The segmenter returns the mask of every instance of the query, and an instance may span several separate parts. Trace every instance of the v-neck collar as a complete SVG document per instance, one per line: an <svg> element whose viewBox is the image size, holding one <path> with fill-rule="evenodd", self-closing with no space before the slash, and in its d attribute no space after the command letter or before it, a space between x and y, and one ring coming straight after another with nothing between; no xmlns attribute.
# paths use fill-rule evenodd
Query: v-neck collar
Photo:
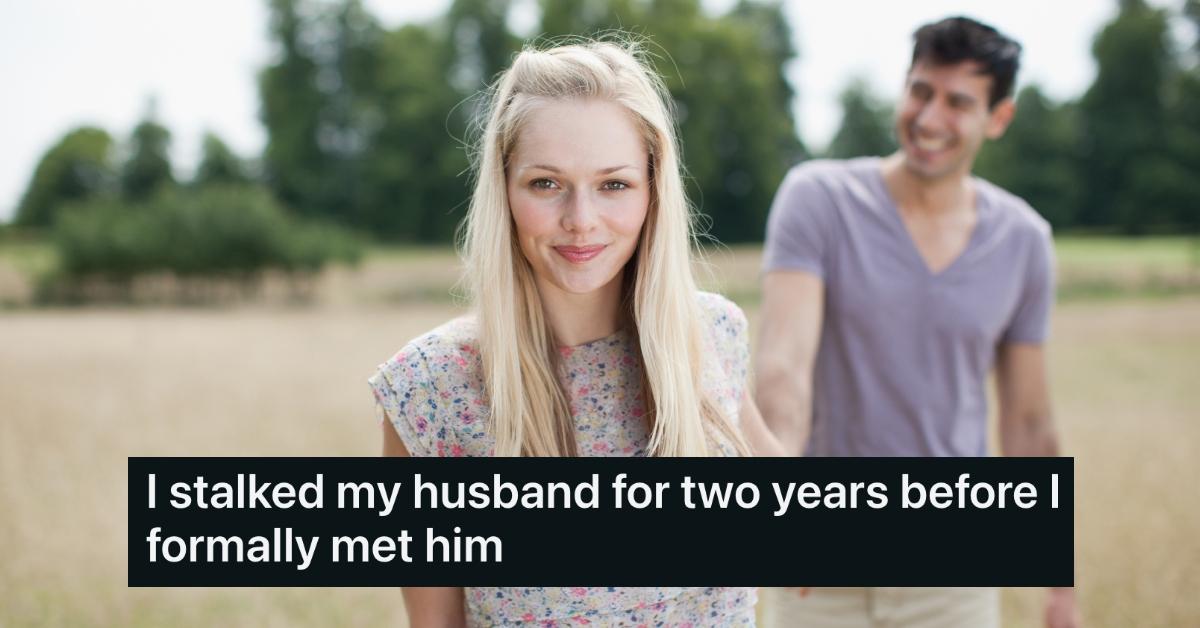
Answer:
<svg viewBox="0 0 1200 628"><path fill-rule="evenodd" d="M990 201L979 180L973 176L969 177L973 189L976 220L966 245L944 268L935 272L930 266L922 254L912 234L904 222L898 206L889 189L883 174L881 159L876 159L872 165L872 178L885 205L883 209L892 225L898 232L915 263L923 270L926 277L930 279L938 279L948 275L964 262L964 258L968 257L979 245L986 229L990 224Z"/></svg>

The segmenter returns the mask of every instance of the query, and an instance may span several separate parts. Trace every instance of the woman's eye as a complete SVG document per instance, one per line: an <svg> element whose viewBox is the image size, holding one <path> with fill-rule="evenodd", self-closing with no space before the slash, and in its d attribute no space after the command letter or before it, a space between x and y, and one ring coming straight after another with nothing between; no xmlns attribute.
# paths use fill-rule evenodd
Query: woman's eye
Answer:
<svg viewBox="0 0 1200 628"><path fill-rule="evenodd" d="M548 179L542 178L533 180L530 184L535 190L550 190L555 189L556 186L554 182Z"/></svg>
<svg viewBox="0 0 1200 628"><path fill-rule="evenodd" d="M630 187L626 182L613 180L615 181L607 181L602 185L602 189L607 191L622 190L626 189Z"/></svg>

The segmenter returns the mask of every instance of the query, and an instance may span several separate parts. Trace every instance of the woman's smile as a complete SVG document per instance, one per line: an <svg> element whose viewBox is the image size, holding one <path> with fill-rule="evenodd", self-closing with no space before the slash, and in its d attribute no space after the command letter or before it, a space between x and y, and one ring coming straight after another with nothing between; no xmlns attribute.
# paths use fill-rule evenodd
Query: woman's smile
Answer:
<svg viewBox="0 0 1200 628"><path fill-rule="evenodd" d="M575 264L583 264L591 260L602 253L607 247L607 245L599 244L578 246L574 245L562 245L553 247L555 251L569 262Z"/></svg>

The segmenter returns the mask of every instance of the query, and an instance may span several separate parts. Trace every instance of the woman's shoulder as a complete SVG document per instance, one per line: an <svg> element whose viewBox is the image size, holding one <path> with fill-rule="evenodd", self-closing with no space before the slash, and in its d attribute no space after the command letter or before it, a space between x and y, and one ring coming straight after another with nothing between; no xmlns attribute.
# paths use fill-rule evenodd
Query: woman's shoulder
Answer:
<svg viewBox="0 0 1200 628"><path fill-rule="evenodd" d="M473 316L463 316L451 320L409 341L389 359L380 365L369 382L376 391L385 386L398 393L420 389L429 394L459 394L481 386L482 367L479 352L477 319Z"/></svg>
<svg viewBox="0 0 1200 628"><path fill-rule="evenodd" d="M720 294L702 291L697 291L697 301L707 328L711 330L718 339L740 339L747 333L748 321L742 309L731 300Z"/></svg>
<svg viewBox="0 0 1200 628"><path fill-rule="evenodd" d="M460 317L452 320L411 340L379 367L368 381L384 414L392 423L412 455L421 456L469 455L464 444L479 436L477 428L481 424L477 419L486 413L481 410L482 396L481 365L479 357L477 324L473 317Z"/></svg>
<svg viewBox="0 0 1200 628"><path fill-rule="evenodd" d="M742 309L730 299L714 293L697 292L703 319L707 346L710 351L707 369L709 380L708 385L713 387L726 412L733 417L737 417L749 372L749 342L748 321Z"/></svg>
<svg viewBox="0 0 1200 628"><path fill-rule="evenodd" d="M381 371L394 371L398 367L409 365L413 371L461 371L469 367L478 357L478 326L474 316L463 316L451 320L410 340L388 360L379 366ZM445 365L456 365L459 369L444 369Z"/></svg>
<svg viewBox="0 0 1200 628"><path fill-rule="evenodd" d="M408 353L421 355L426 361L437 362L476 355L478 351L478 324L474 315L464 315L446 322L414 338L404 345L397 355Z"/></svg>

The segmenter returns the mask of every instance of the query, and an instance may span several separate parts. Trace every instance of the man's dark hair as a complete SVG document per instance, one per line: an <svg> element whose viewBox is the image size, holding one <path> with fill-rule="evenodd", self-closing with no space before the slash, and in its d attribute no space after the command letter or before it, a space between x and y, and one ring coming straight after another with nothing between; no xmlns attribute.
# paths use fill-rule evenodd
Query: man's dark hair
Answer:
<svg viewBox="0 0 1200 628"><path fill-rule="evenodd" d="M989 98L989 109L1011 94L1019 64L1021 45L990 26L966 17L952 17L922 26L913 34L914 43L912 66L923 60L937 65L951 65L966 61L976 61L981 67L980 73L992 77L992 83Z"/></svg>

